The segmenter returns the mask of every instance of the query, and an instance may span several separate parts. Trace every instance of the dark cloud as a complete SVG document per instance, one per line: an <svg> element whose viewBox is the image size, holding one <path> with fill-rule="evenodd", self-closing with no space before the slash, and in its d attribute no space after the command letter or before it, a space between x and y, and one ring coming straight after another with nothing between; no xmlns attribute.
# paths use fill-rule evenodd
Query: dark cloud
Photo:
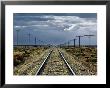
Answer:
<svg viewBox="0 0 110 88"><path fill-rule="evenodd" d="M47 44L59 44L72 39L75 38L76 35L93 34L95 34L96 35L94 39L95 40L92 40L95 45L97 41L97 14L95 13L15 13L13 18L14 34L14 44L16 44L16 31L14 30L18 29L20 30L19 34L20 44L28 44L28 38L27 34L30 33L31 33L31 44L34 44L34 39L36 36L38 40L42 40L43 41ZM86 44L88 40L86 39L84 43L85 44ZM39 41L36 43L41 44L43 44Z"/></svg>
<svg viewBox="0 0 110 88"><path fill-rule="evenodd" d="M77 16L83 18L97 18L97 14L95 13L14 13L14 16L42 16L46 15L59 16Z"/></svg>

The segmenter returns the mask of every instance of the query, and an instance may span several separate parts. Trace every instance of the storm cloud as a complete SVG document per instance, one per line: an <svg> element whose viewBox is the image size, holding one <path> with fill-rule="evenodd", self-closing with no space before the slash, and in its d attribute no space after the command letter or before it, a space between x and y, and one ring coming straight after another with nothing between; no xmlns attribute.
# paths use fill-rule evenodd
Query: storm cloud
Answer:
<svg viewBox="0 0 110 88"><path fill-rule="evenodd" d="M15 30L20 30L19 33L19 44L29 44L28 39L28 34L31 34L31 44L34 44L34 40L35 36L38 40L44 41L45 44L61 44L65 42L74 38L79 35L85 35L89 34L96 35L91 39L91 43L95 45L96 45L97 39L97 14L95 13L14 13L13 21L14 35L14 44L18 43L17 42L17 31ZM88 38L82 38L82 44L88 44ZM42 42L38 41L37 40L37 44L42 44Z"/></svg>

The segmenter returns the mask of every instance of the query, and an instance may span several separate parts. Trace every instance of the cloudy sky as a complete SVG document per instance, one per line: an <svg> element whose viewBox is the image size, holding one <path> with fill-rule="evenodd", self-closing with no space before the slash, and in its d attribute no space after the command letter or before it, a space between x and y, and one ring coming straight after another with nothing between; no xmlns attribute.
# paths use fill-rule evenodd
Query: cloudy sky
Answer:
<svg viewBox="0 0 110 88"><path fill-rule="evenodd" d="M14 35L14 44L17 44L17 30L19 30L18 35L18 44L35 44L35 36L36 38L36 44L52 44L56 45L58 44L62 44L66 42L75 38L77 39L76 43L78 44L78 38L75 36L91 35L96 35L92 37L91 38L91 44L96 45L97 43L97 14L95 13L14 13L13 21ZM85 36L81 38L81 44L89 44L89 38ZM30 35L30 43L29 40L29 33ZM73 44L73 41L71 41L70 44Z"/></svg>

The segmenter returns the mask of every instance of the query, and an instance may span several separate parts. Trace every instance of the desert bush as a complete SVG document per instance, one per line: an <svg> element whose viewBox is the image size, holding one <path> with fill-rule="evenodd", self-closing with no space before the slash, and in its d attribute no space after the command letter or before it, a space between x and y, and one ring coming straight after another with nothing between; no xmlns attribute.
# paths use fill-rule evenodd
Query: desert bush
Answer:
<svg viewBox="0 0 110 88"><path fill-rule="evenodd" d="M14 56L14 66L16 66L24 62L24 56L21 54L17 54L15 55Z"/></svg>
<svg viewBox="0 0 110 88"><path fill-rule="evenodd" d="M87 59L86 62L97 62L97 59Z"/></svg>

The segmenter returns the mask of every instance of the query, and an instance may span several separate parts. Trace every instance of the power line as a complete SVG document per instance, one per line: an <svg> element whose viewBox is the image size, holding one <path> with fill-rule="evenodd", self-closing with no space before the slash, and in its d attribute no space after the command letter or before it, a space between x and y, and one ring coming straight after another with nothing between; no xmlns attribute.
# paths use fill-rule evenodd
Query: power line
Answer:
<svg viewBox="0 0 110 88"><path fill-rule="evenodd" d="M35 46L36 44L36 36L35 38Z"/></svg>
<svg viewBox="0 0 110 88"><path fill-rule="evenodd" d="M31 34L29 32L28 36L28 40L30 45L30 38Z"/></svg>
<svg viewBox="0 0 110 88"><path fill-rule="evenodd" d="M18 36L20 29L18 29L16 30L17 34L17 46L19 41L19 36Z"/></svg>
<svg viewBox="0 0 110 88"><path fill-rule="evenodd" d="M80 43L81 37L84 37L82 36L75 36L79 38L79 46L80 48Z"/></svg>
<svg viewBox="0 0 110 88"><path fill-rule="evenodd" d="M74 48L75 46L75 41L78 39L73 39L74 41Z"/></svg>

